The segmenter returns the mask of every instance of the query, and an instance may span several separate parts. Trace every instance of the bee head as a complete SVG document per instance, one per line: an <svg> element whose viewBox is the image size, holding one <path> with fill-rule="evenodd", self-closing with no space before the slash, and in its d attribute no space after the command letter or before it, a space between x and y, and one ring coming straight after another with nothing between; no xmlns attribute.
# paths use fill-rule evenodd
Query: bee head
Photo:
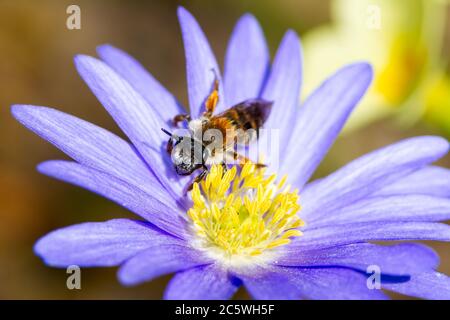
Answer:
<svg viewBox="0 0 450 320"><path fill-rule="evenodd" d="M168 144L168 151L170 152L172 161L174 165L176 172L180 175L190 175L196 170L202 167L207 157L207 153L202 143L190 136L177 136L172 134L164 129L162 129L165 133L169 135L170 137Z"/></svg>

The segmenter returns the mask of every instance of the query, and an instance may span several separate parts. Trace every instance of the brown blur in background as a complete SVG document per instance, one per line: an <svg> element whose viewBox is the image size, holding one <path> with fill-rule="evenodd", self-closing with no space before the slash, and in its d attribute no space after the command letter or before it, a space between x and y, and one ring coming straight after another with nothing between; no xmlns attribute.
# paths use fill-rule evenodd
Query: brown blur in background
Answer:
<svg viewBox="0 0 450 320"><path fill-rule="evenodd" d="M227 42L235 22L245 12L252 12L262 24L272 55L286 28L292 28L301 34L330 20L329 1L305 0L277 0L242 1L237 0L193 1L130 1L2 0L0 7L0 299L45 299L49 298L72 299L122 299L126 298L160 299L169 276L132 288L122 287L117 281L114 268L82 269L82 290L67 290L65 270L48 268L33 254L32 246L39 237L56 228L88 221L101 221L119 217L134 217L131 213L100 197L78 188L36 173L35 166L46 159L60 159L65 157L61 152L20 125L10 114L10 105L17 103L50 106L90 121L122 135L113 122L77 74L73 64L73 56L78 53L95 55L96 45L109 43L125 50L142 62L156 77L186 105L187 101L183 47L176 17L176 7L181 4L193 13L206 33L220 63L222 63ZM388 117L349 133L339 139L320 168L318 176L329 173L364 153L406 137L427 134L444 134L438 130L419 121L408 127L400 126ZM81 30L67 30L66 25L66 9L72 3L81 7ZM442 259L441 271L450 274L450 245L434 243ZM440 164L448 167L450 162L447 157ZM247 298L246 294L241 290L236 297ZM446 28L447 39L450 31Z"/></svg>

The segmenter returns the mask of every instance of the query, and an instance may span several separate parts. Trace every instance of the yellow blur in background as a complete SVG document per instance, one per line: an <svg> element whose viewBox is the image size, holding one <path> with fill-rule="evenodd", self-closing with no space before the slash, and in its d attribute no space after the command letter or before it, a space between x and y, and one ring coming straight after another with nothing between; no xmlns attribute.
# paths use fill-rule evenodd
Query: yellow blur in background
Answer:
<svg viewBox="0 0 450 320"><path fill-rule="evenodd" d="M364 153L409 136L435 134L450 137L450 81L448 70L450 37L449 10L445 0L342 0L328 1L306 0L265 0L167 1L4 0L0 4L0 298L123 299L160 299L169 276L132 288L121 287L116 278L114 268L82 269L81 290L67 290L65 270L48 268L33 254L32 246L39 237L56 228L88 221L101 221L119 217L134 217L131 213L108 201L88 192L38 174L34 168L40 161L65 158L62 153L18 124L9 113L10 105L17 103L50 106L90 121L123 136L77 74L72 59L76 53L95 55L96 45L109 43L125 50L139 60L172 92L187 106L184 55L176 14L177 5L183 5L195 15L208 37L219 61L223 61L226 45L235 22L244 13L251 12L258 18L265 32L272 54L286 29L291 28L301 34L304 50L304 74L303 97L329 75L345 63L357 60L367 60L374 64L375 76L373 85L357 110L344 134L337 142L320 168L317 176L325 175ZM67 6L75 4L81 8L81 30L70 30L66 28ZM441 272L450 273L450 254L444 244L434 243L442 258ZM246 292L240 291L236 298L247 298ZM446 159L439 164L449 167L450 161Z"/></svg>
<svg viewBox="0 0 450 320"><path fill-rule="evenodd" d="M421 119L450 135L450 90L448 69L448 50L444 50L447 29L448 0L333 0L331 4L331 21L307 32L303 38L306 64L305 69L305 95L309 94L322 80L325 75L330 73L341 65L357 60L368 60L373 64L375 73L373 86L353 115L347 127L349 131L386 116L396 116L399 125L410 126Z"/></svg>

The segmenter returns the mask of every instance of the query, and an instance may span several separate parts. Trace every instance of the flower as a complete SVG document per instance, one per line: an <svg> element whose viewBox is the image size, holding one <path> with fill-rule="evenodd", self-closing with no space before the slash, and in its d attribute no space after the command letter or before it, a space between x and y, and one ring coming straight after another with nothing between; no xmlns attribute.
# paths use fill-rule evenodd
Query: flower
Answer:
<svg viewBox="0 0 450 320"><path fill-rule="evenodd" d="M450 227L439 222L450 217L450 171L430 164L448 153L448 141L439 137L427 136L408 139L365 155L324 178L307 183L339 133L349 115L368 87L372 78L372 68L366 63L357 63L344 67L324 82L299 108L298 99L301 81L301 44L293 31L287 32L270 67L268 50L261 30L255 18L247 14L240 19L232 35L226 54L223 82L214 56L204 34L191 14L181 7L178 12L185 47L190 110L193 117L199 116L216 74L220 81L218 111L248 98L260 97L274 102L266 128L280 128L282 157L277 173L272 165L270 153L266 155L268 167L263 169L247 162L239 171L235 166L225 173L220 166L213 166L205 179L188 196L182 191L189 179L176 176L164 151L166 139L160 130L174 115L183 111L178 101L135 60L123 52L108 45L99 47L98 52L102 60L86 56L76 56L75 61L78 72L127 136L130 143L103 129L75 117L50 108L24 105L12 106L12 114L24 125L69 155L74 161L48 161L38 165L38 170L47 175L88 189L114 201L137 214L145 220L120 219L74 225L51 232L36 243L34 250L49 266L62 267L75 264L84 267L119 266L118 279L125 285L134 285L165 274L175 273L166 290L165 299L228 299L243 284L252 296L259 299L331 298L360 299L386 299L382 290L371 290L367 285L366 267L376 265L381 272L381 285L384 289L425 298L450 298L450 279L437 271L438 258L432 250L421 244L405 243L388 246L368 243L372 241L413 240L450 240ZM276 174L286 177L277 180Z"/></svg>
<svg viewBox="0 0 450 320"><path fill-rule="evenodd" d="M347 125L347 129L354 129L385 116L396 115L403 123L412 124L421 118L448 133L449 122L448 108L443 107L449 104L450 98L448 94L433 95L434 101L429 101L429 95L440 88L449 76L445 71L448 60L442 53L448 2L436 0L427 1L423 0L399 1L378 0L332 0L331 5L332 23L315 28L305 34L303 38L306 60L310 62L304 68L304 95L309 94L325 75L341 65L362 58L369 59L375 70L374 84L368 92ZM432 105L439 98L439 109ZM333 56L329 59L329 52L333 52Z"/></svg>

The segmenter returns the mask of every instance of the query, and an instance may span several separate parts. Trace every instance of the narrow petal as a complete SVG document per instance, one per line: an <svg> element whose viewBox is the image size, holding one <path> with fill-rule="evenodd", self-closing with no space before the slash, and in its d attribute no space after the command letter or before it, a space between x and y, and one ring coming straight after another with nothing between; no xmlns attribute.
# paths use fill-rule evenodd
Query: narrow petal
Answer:
<svg viewBox="0 0 450 320"><path fill-rule="evenodd" d="M97 52L101 59L105 62L124 79L128 81L135 90L144 97L148 104L158 112L163 120L167 122L172 119L176 114L186 113L186 112L173 95L150 74L138 61L128 54L121 50L110 45L107 44L97 47Z"/></svg>
<svg viewBox="0 0 450 320"><path fill-rule="evenodd" d="M450 220L450 199L421 195L399 195L401 196L377 197L369 198L361 200L352 205L329 212L321 218L314 221L314 227L349 223L354 222L378 222L387 221L395 222L408 221L417 221L432 222Z"/></svg>
<svg viewBox="0 0 450 320"><path fill-rule="evenodd" d="M143 250L163 244L177 244L182 243L180 240L165 234L158 230L148 222L126 219L115 219L104 222L94 222L75 225L56 230L39 239L34 248L35 253L43 259L47 265L58 267L66 267L70 265L77 265L83 267L114 266L119 264Z"/></svg>
<svg viewBox="0 0 450 320"><path fill-rule="evenodd" d="M245 287L254 298L267 300L305 299L309 299L326 300L330 299L347 300L383 300L387 298L381 290L369 290L366 283L367 277L360 272L348 269L331 267L329 268L309 268L275 267L271 268L267 267L255 269L251 274L239 275L242 280Z"/></svg>
<svg viewBox="0 0 450 320"><path fill-rule="evenodd" d="M394 195L417 194L428 195L432 196L450 198L450 170L445 168L434 166L429 166L413 173L403 178L402 178L374 193L374 196L390 196Z"/></svg>
<svg viewBox="0 0 450 320"><path fill-rule="evenodd" d="M419 273L437 268L439 264L439 258L433 250L426 246L419 244L406 243L402 244L388 246L384 246L366 243L361 243L315 250L307 250L297 251L294 247L286 246L283 249L283 256L277 259L276 265L283 266L321 267L332 266L344 267L358 269L365 272L370 265L377 265L383 274L398 275L409 275Z"/></svg>
<svg viewBox="0 0 450 320"><path fill-rule="evenodd" d="M286 157L283 161L281 172L288 173L291 180L300 188L308 181L337 137L350 114L366 91L373 77L372 67L366 63L357 63L344 68L328 79L304 102L299 112L291 122L292 129L288 130L290 137L285 153ZM288 114L286 120L294 114Z"/></svg>
<svg viewBox="0 0 450 320"><path fill-rule="evenodd" d="M25 105L16 105L12 107L12 112L16 119L28 128L57 147L79 163L100 171L110 174L129 183L134 183L146 190L150 190L156 186L160 185L141 158L127 142L110 132L83 120L51 108Z"/></svg>
<svg viewBox="0 0 450 320"><path fill-rule="evenodd" d="M280 152L282 152L287 145L283 141L288 141L292 133L293 123L292 119L297 119L299 110L299 100L302 77L302 56L300 40L295 32L290 30L284 36L274 59L270 74L261 97L269 101L273 101L271 113L264 127L265 129L274 130L280 130Z"/></svg>
<svg viewBox="0 0 450 320"><path fill-rule="evenodd" d="M216 74L219 81L219 101L217 107L217 111L224 110L226 105L224 92L219 69L217 62L206 37L201 28L193 16L183 7L178 7L178 16L182 34L185 49L186 67L190 111L193 118L199 117L204 110L204 102L212 90Z"/></svg>
<svg viewBox="0 0 450 320"><path fill-rule="evenodd" d="M185 245L175 244L177 245L160 243L158 246L153 246L147 250L142 251L124 263L121 267L118 273L119 280L125 285L135 285L142 282L149 281L155 278L163 275L188 269L201 265L209 264L212 262L202 257L198 251L191 249Z"/></svg>
<svg viewBox="0 0 450 320"><path fill-rule="evenodd" d="M380 289L369 289L367 285L367 276L358 272L349 269L337 268L280 268L283 272L295 285L305 298L317 300L384 300L388 298Z"/></svg>
<svg viewBox="0 0 450 320"><path fill-rule="evenodd" d="M166 140L165 134L159 129L165 124L158 113L151 107L148 104L141 95L134 90L128 82L123 79L102 61L88 56L79 55L75 58L75 62L78 72L102 104L114 119L121 129L126 134L150 167L152 171L164 187L171 193L174 198L178 197L182 192L182 186L177 182L175 174L170 166L171 162L170 158L164 150L164 144Z"/></svg>
<svg viewBox="0 0 450 320"><path fill-rule="evenodd" d="M371 222L367 223L350 223L342 225L330 226L309 230L304 230L303 236L295 239L290 245L300 251L306 248L317 249L368 241L385 241L408 240L427 240L450 241L450 226L438 223L410 222Z"/></svg>
<svg viewBox="0 0 450 320"><path fill-rule="evenodd" d="M64 161L48 161L38 165L38 170L42 173L47 175L81 187L101 195L111 200L135 213L163 230L174 235L183 236L185 233L186 220L179 214L179 209L174 205L174 201L163 191L155 187L152 193L148 193L136 186L94 169L79 164L74 162Z"/></svg>
<svg viewBox="0 0 450 320"><path fill-rule="evenodd" d="M208 265L190 269L177 273L168 284L165 294L165 299L174 300L222 300L231 298L240 285L239 281L227 274L227 272L214 265Z"/></svg>
<svg viewBox="0 0 450 320"><path fill-rule="evenodd" d="M391 291L397 292L405 295L427 299L442 300L450 300L450 277L438 272L431 271L431 272L424 273L412 276L408 282L401 283L387 284L382 283L382 287Z"/></svg>
<svg viewBox="0 0 450 320"><path fill-rule="evenodd" d="M260 96L263 84L269 69L269 53L262 29L255 17L250 14L246 14L239 19L229 41L225 58L224 84L226 95L226 100L230 107L245 100L256 98Z"/></svg>
<svg viewBox="0 0 450 320"><path fill-rule="evenodd" d="M252 273L239 274L238 276L242 281L249 294L255 299L262 300L297 300L303 297L298 289L285 274L284 269L276 268L259 268L256 270L252 270Z"/></svg>
<svg viewBox="0 0 450 320"><path fill-rule="evenodd" d="M343 207L367 196L409 174L439 159L448 152L448 142L444 139L439 137L426 136L407 139L367 154L351 162L337 171L319 181L308 186L302 193L302 218L310 222L331 211Z"/></svg>

